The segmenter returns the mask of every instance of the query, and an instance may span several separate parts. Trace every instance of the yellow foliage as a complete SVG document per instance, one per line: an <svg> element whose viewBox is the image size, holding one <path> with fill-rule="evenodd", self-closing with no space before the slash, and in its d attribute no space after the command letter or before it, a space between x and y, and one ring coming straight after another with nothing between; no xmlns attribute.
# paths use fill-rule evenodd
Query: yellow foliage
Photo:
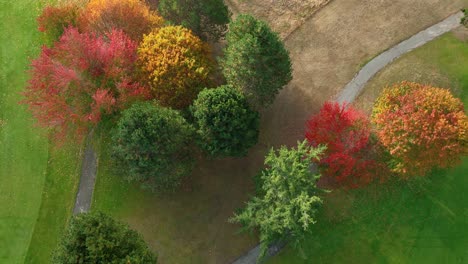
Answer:
<svg viewBox="0 0 468 264"><path fill-rule="evenodd" d="M152 32L144 37L138 49L139 64L149 83L155 96L163 106L169 106L178 109L180 109L190 105L197 95L201 88L206 87L209 82L209 77L212 67L212 63L208 46L204 43L189 30L179 26L168 26Z"/></svg>
<svg viewBox="0 0 468 264"><path fill-rule="evenodd" d="M103 34L113 29L121 29L134 40L140 41L145 33L149 33L152 29L161 27L165 21L155 12L150 10L148 5L144 2L140 0L90 0L83 13L83 21L86 29Z"/></svg>

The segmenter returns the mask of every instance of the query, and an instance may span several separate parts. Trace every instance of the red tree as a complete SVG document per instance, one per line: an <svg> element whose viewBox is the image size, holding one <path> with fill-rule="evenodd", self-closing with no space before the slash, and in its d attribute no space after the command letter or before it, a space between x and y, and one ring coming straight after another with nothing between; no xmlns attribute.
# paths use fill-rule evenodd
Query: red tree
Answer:
<svg viewBox="0 0 468 264"><path fill-rule="evenodd" d="M375 160L376 150L370 142L370 123L365 114L351 107L332 102L326 102L321 109L319 113L311 117L307 124L306 137L310 144L314 146L321 145L326 145L327 149L324 157L319 162L323 169L323 175L329 179L333 185L343 186L344 185L353 188L370 183L375 177L375 170L382 165Z"/></svg>
<svg viewBox="0 0 468 264"><path fill-rule="evenodd" d="M118 109L124 108L129 101L141 98L150 99L150 91L134 80L137 44L120 31L112 31L104 37L100 37L93 34L80 33L74 28L67 28L57 43L51 48L44 47L39 57L32 62L31 78L28 86L24 94L26 98L24 102L28 104L30 109L41 125L55 129L56 135L63 136L70 130L81 134L91 126L97 124L101 119L102 114L109 114Z"/></svg>

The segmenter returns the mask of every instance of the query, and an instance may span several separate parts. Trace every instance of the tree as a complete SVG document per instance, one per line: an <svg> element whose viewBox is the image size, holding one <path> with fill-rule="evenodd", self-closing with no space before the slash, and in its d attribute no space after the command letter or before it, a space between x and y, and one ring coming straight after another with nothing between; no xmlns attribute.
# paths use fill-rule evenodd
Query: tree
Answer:
<svg viewBox="0 0 468 264"><path fill-rule="evenodd" d="M169 21L176 25L180 25L191 30L199 37L204 40L210 39L211 40L216 41L223 37L224 37L229 21L231 15L227 6L225 5L223 0L160 0L158 8L162 16Z"/></svg>
<svg viewBox="0 0 468 264"><path fill-rule="evenodd" d="M141 68L148 82L151 86L155 96L163 106L167 106L178 109L184 108L190 105L196 97L201 88L209 85L209 77L212 67L212 63L209 57L209 47L187 29L180 26L169 26L153 32L145 36L138 49L139 60Z"/></svg>
<svg viewBox="0 0 468 264"><path fill-rule="evenodd" d="M260 233L260 240L262 247L262 256L270 244L278 240L289 239L297 243L303 239L306 233L310 230L310 226L316 223L315 215L321 207L323 202L321 196L325 191L317 187L316 183L320 176L311 172L311 160L318 160L325 148L323 147L314 148L308 145L307 141L299 142L296 149L289 149L282 147L277 151L271 149L265 159L265 163L266 167L262 173L261 178L261 193L253 197L242 211L234 216L230 221L240 223L248 229L258 228Z"/></svg>
<svg viewBox="0 0 468 264"><path fill-rule="evenodd" d="M193 104L192 110L201 140L200 147L213 156L245 156L249 148L256 144L258 139L259 119L259 114L251 109L242 93L228 86L222 86L215 89L206 89L199 93L198 97Z"/></svg>
<svg viewBox="0 0 468 264"><path fill-rule="evenodd" d="M149 88L142 86L135 80L136 44L121 31L112 31L104 37L99 37L93 34L85 33L80 33L74 28L67 28L58 42L51 48L44 47L39 57L32 62L31 77L29 84L24 94L25 98L24 102L28 104L34 116L38 119L40 124L55 130L56 135L63 136L71 131L80 134L86 131L90 126L95 125L100 121L103 115L108 115L126 107L129 103L139 99L150 99L151 95Z"/></svg>
<svg viewBox="0 0 468 264"><path fill-rule="evenodd" d="M141 182L143 187L147 187L154 191L172 191L179 185L182 178L190 173L193 162L191 155L190 144L193 134L193 129L177 111L171 109L167 109L150 102L135 103L128 109L122 112L122 116L118 122L115 130L112 135L113 143L112 153L115 161L125 175L127 179Z"/></svg>
<svg viewBox="0 0 468 264"><path fill-rule="evenodd" d="M148 5L143 0L91 0L86 6L81 19L85 31L91 31L103 35L115 29L121 29L133 40L139 42L143 37L143 35L148 33L155 28L160 28L164 22L162 18L156 13L150 10Z"/></svg>
<svg viewBox="0 0 468 264"><path fill-rule="evenodd" d="M37 18L38 26L38 30L44 33L46 40L51 44L58 40L63 33L65 29L71 26L78 27L79 23L79 17L81 12L81 8L74 2L60 2L63 3L56 6L46 6L42 11L41 15Z"/></svg>
<svg viewBox="0 0 468 264"><path fill-rule="evenodd" d="M275 97L278 93L292 78L291 62L288 53L285 48L278 35L271 30L265 22L258 20L249 15L239 15L235 21L230 23L230 29L227 35L227 46L225 49L225 56L221 62L223 68L223 72L229 84L243 91L252 102L257 106L266 106L272 103Z"/></svg>
<svg viewBox="0 0 468 264"><path fill-rule="evenodd" d="M377 171L381 172L384 171L384 164L379 162L377 158L377 149L370 139L371 133L370 122L366 115L350 106L333 102L326 102L322 107L319 113L311 117L307 123L306 138L312 146L326 145L327 149L319 163L323 168L322 173L328 178L330 183L337 186L358 187L369 183L378 175Z"/></svg>
<svg viewBox="0 0 468 264"><path fill-rule="evenodd" d="M463 103L452 95L449 90L408 82L403 82L385 89L376 101L373 109L372 120L377 130L378 139L393 157L393 170L405 177L425 174L433 168L447 168L459 162L461 156L468 154L468 119L464 111Z"/></svg>
<svg viewBox="0 0 468 264"><path fill-rule="evenodd" d="M136 231L132 230L126 225L121 223L102 213L82 213L72 217L63 237L60 242L53 255L52 263L62 264L65 263L118 263L125 264L129 263L136 264L157 263L157 258L149 249L142 238Z"/></svg>

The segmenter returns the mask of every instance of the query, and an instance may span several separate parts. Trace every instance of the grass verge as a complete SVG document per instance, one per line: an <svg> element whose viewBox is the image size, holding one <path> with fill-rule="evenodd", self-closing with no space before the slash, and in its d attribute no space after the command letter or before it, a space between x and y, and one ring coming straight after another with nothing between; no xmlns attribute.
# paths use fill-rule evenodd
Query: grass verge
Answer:
<svg viewBox="0 0 468 264"><path fill-rule="evenodd" d="M468 213L466 205L468 201L468 179L466 175L468 168L468 157L465 157L461 165L453 169L440 171L414 182L399 182L350 191L334 191L326 200L325 208L304 245L304 253L288 247L278 256L270 260L269 263L353 263L440 263L468 263ZM448 87L468 105L468 44L450 33L402 57L386 68L371 81L355 104L369 113L375 99L385 86L404 80L426 83L441 87ZM301 258L308 255L309 259Z"/></svg>

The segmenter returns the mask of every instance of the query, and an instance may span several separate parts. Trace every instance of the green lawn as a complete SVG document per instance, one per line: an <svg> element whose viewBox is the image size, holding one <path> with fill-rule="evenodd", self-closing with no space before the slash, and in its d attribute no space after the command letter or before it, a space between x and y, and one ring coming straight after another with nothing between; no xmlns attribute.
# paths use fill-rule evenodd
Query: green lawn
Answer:
<svg viewBox="0 0 468 264"><path fill-rule="evenodd" d="M425 263L468 263L468 173L468 157L465 157L461 165L450 170L438 171L427 177L411 183L388 183L382 186L372 186L363 190L337 191L327 196L326 205L304 246L304 254L292 248L287 248L278 256L270 260L269 263ZM464 102L468 107L468 44L458 39L450 33L404 56L385 69L370 82L365 91L355 104L369 112L374 100L384 86L404 80L416 81L443 87L450 87ZM301 255L306 255L310 258L306 261Z"/></svg>
<svg viewBox="0 0 468 264"><path fill-rule="evenodd" d="M34 120L24 106L17 103L21 100L20 92L24 89L28 76L26 72L30 59L39 53L42 40L36 29L36 17L43 1L28 0L0 1L0 33L0 121L0 169L0 263L24 263L27 255L27 262L34 263L49 263L48 258L58 236L71 212L71 207L76 192L77 176L78 147L68 142L62 150L55 150L48 142L47 133L34 125Z"/></svg>

